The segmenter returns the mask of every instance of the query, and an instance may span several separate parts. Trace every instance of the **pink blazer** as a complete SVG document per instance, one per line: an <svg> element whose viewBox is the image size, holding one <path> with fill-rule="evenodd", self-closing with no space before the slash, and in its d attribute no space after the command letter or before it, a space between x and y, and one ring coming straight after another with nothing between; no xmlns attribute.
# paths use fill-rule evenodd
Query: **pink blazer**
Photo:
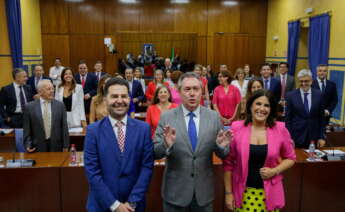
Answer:
<svg viewBox="0 0 345 212"><path fill-rule="evenodd" d="M244 121L235 121L232 125L233 138L230 147L230 152L227 158L223 162L224 171L232 171L232 186L235 202L237 208L241 207L244 191L246 187L246 183L248 174L248 167L250 143L251 123L246 126L244 125ZM266 134L268 150L264 166L267 167L274 168L280 163L281 159L287 159L296 160L296 154L295 154L293 142L288 131L283 122L276 122L275 126L271 128L267 128ZM282 208L285 204L283 185L282 181L283 176L280 174L264 181L265 201L267 209L268 211Z"/></svg>

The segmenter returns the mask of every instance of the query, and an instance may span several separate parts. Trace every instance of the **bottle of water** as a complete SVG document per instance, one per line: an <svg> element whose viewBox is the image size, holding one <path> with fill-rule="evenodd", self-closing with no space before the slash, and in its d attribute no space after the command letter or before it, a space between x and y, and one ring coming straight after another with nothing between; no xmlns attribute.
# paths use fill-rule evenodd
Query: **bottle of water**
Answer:
<svg viewBox="0 0 345 212"><path fill-rule="evenodd" d="M77 154L75 144L71 144L70 155L70 162L71 160L70 164L72 165L76 165L77 163Z"/></svg>
<svg viewBox="0 0 345 212"><path fill-rule="evenodd" d="M315 146L315 142L313 141L311 141L309 147L309 152L308 150L309 156L309 160L314 160L316 159Z"/></svg>

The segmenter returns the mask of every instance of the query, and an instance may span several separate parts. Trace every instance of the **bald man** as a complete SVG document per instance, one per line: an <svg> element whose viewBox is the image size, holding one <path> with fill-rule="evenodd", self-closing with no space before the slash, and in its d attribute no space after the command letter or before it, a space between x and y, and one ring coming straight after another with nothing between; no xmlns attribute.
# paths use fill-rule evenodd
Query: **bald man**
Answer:
<svg viewBox="0 0 345 212"><path fill-rule="evenodd" d="M23 125L24 133L24 142L27 152L52 152L67 151L69 144L69 137L67 121L67 115L64 104L54 99L54 86L50 80L40 80L37 86L39 97L38 99L27 104L24 109Z"/></svg>

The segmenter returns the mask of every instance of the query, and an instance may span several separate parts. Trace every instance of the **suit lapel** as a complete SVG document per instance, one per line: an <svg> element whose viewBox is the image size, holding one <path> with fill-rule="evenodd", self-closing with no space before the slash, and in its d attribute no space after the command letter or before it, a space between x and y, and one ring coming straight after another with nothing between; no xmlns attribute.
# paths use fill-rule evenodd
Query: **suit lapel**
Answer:
<svg viewBox="0 0 345 212"><path fill-rule="evenodd" d="M57 123L55 119L57 118L57 113L58 113L57 109L56 105L57 106L55 101L53 99L51 102L51 133L52 135L52 131L54 128L54 123Z"/></svg>
<svg viewBox="0 0 345 212"><path fill-rule="evenodd" d="M101 140L106 143L106 146L109 146L109 149L111 156L115 156L119 164L121 164L121 153L119 148L117 139L113 129L113 126L111 126L111 123L108 116L104 120L104 125L103 123L104 130L101 131L103 132Z"/></svg>
<svg viewBox="0 0 345 212"><path fill-rule="evenodd" d="M15 104L14 103L15 108L17 104L16 91L15 93L15 88L13 84L13 82L9 88L9 93L14 95L9 95L12 96Z"/></svg>
<svg viewBox="0 0 345 212"><path fill-rule="evenodd" d="M132 151L135 146L136 146L135 143L138 136L137 135L136 125L134 121L129 117L127 119L126 131L125 140L125 146L123 154L123 159L122 157L123 162L121 166L121 170L123 170L124 169L126 164L127 164L126 161L128 161L128 158Z"/></svg>
<svg viewBox="0 0 345 212"><path fill-rule="evenodd" d="M181 132L182 139L187 145L191 153L192 151L193 153L191 143L189 137L186 126L185 119L182 107L182 104L177 111L176 109L176 117L178 117L177 120L177 132Z"/></svg>
<svg viewBox="0 0 345 212"><path fill-rule="evenodd" d="M310 109L309 114L311 114L313 109L315 108L316 104L316 95L315 90L314 92L312 88L311 93L311 105Z"/></svg>
<svg viewBox="0 0 345 212"><path fill-rule="evenodd" d="M295 97L297 102L296 103L296 107L300 108L299 109L299 111L304 111L305 116L309 116L308 115L305 110L304 105L300 91L300 89L296 89Z"/></svg>
<svg viewBox="0 0 345 212"><path fill-rule="evenodd" d="M35 103L36 104L38 105L34 107L35 109L36 117L38 117L38 120L42 128L43 129L44 129L44 125L43 120L42 111L41 107L40 100L36 100Z"/></svg>
<svg viewBox="0 0 345 212"><path fill-rule="evenodd" d="M202 144L204 140L203 138L205 138L205 132L208 130L205 130L207 126L206 127L206 123L208 119L207 114L205 110L202 106L200 106L200 110L199 125L199 132L197 145L195 151L196 152L198 152L201 147L200 147Z"/></svg>
<svg viewBox="0 0 345 212"><path fill-rule="evenodd" d="M250 147L251 129L252 124L251 123L246 126L243 126L244 129L242 133L241 134L240 143L239 145L243 147L241 149L244 151L241 151L242 163L242 173L248 173L248 164Z"/></svg>

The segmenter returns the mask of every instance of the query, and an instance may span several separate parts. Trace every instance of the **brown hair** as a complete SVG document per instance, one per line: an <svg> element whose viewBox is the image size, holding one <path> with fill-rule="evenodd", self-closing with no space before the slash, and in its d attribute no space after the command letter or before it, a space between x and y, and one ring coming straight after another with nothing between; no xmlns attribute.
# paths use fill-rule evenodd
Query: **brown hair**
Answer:
<svg viewBox="0 0 345 212"><path fill-rule="evenodd" d="M111 75L107 74L106 74L104 75L103 75L100 79L98 83L97 91L96 100L96 105L101 104L103 100L104 95L104 91L103 87L105 84L106 80L111 78Z"/></svg>
<svg viewBox="0 0 345 212"><path fill-rule="evenodd" d="M253 95L252 94L251 89L254 83L254 82L258 82L261 84L262 88L264 88L263 81L261 79L257 79L253 78L255 79L250 80L248 84L246 95L246 99L251 98L249 97Z"/></svg>
<svg viewBox="0 0 345 212"><path fill-rule="evenodd" d="M171 102L172 102L172 97L170 89L166 86L165 85L159 86L156 90L154 94L153 100L153 104L158 104L160 100L159 101L158 94L162 88L164 88L168 91L169 95L168 101Z"/></svg>
<svg viewBox="0 0 345 212"><path fill-rule="evenodd" d="M67 67L65 67L62 72L61 75L61 82L59 86L58 87L60 88L66 85L66 81L65 81L64 77L67 71L70 70L72 73L72 82L71 86L69 90L69 92L74 92L76 86L76 82L73 76L73 73L71 68Z"/></svg>
<svg viewBox="0 0 345 212"><path fill-rule="evenodd" d="M172 82L176 85L177 84L180 77L183 73L184 72L178 71L174 71L173 73L172 71L171 78Z"/></svg>
<svg viewBox="0 0 345 212"><path fill-rule="evenodd" d="M227 82L230 84L233 79L233 77L232 77L230 72L228 71L221 71L220 74L224 77L228 77Z"/></svg>
<svg viewBox="0 0 345 212"><path fill-rule="evenodd" d="M238 75L241 73L245 75L244 69L242 68L237 68L235 72L235 74L234 79L235 77L238 81Z"/></svg>

